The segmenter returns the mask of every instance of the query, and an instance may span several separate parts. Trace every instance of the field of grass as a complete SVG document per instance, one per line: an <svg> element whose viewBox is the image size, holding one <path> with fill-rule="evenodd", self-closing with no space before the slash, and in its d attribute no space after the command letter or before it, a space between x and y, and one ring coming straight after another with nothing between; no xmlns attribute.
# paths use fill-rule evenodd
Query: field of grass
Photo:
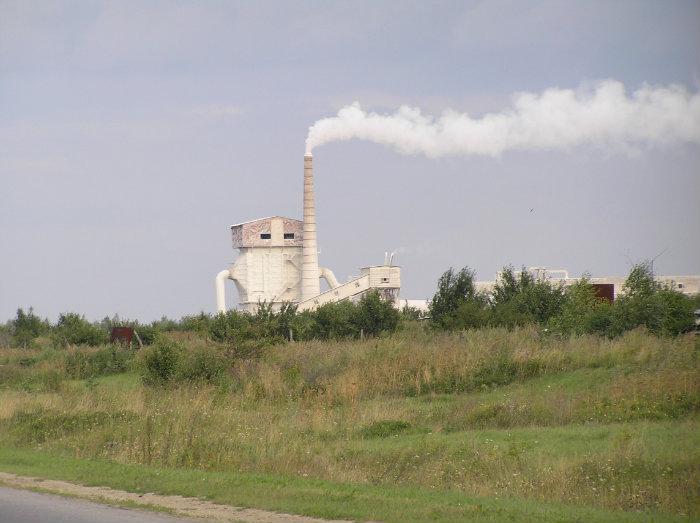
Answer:
<svg viewBox="0 0 700 523"><path fill-rule="evenodd" d="M487 329L458 334L435 334L414 326L390 337L363 341L290 343L232 359L225 378L216 383L185 381L162 387L143 386L137 360L107 353L94 358L74 348L70 357L50 351L0 350L0 470L129 488L200 496L230 503L323 516L392 521L455 521L470 517L486 520L688 520L700 517L700 341L696 337L658 338L637 330L615 340L587 336L565 339L543 336L535 329ZM188 350L227 350L206 340L185 339Z"/></svg>

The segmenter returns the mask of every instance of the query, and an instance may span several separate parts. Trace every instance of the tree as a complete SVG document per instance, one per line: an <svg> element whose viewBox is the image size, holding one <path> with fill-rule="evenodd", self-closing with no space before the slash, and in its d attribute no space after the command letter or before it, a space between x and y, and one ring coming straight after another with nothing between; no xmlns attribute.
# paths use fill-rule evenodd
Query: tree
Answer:
<svg viewBox="0 0 700 523"><path fill-rule="evenodd" d="M376 290L364 294L355 308L353 316L353 322L357 330L369 336L374 336L378 335L382 332L394 332L398 326L400 314L390 301L383 299Z"/></svg>
<svg viewBox="0 0 700 523"><path fill-rule="evenodd" d="M431 324L436 327L451 330L476 327L483 325L484 315L483 311L486 304L486 298L475 289L474 280L475 272L465 267L456 272L451 268L441 275L438 281L438 288L429 305Z"/></svg>
<svg viewBox="0 0 700 523"><path fill-rule="evenodd" d="M550 326L554 331L567 335L578 335L593 332L604 334L608 332L612 318L611 305L605 300L596 296L596 291L586 275L580 280L566 288L564 292L564 300L560 312L549 320Z"/></svg>
<svg viewBox="0 0 700 523"><path fill-rule="evenodd" d="M108 332L98 325L92 324L82 316L76 313L64 313L59 316L59 319L52 333L53 344L57 347L64 347L69 344L95 346L108 342Z"/></svg>
<svg viewBox="0 0 700 523"><path fill-rule="evenodd" d="M351 301L344 300L339 302L333 302L322 305L310 314L314 321L312 329L312 337L322 339L342 339L354 337L359 334L359 330L356 326L353 321L355 310L355 306Z"/></svg>
<svg viewBox="0 0 700 523"><path fill-rule="evenodd" d="M15 319L10 322L10 332L11 330L14 345L24 347L28 347L33 343L34 339L49 332L50 326L48 320L42 319L35 315L31 306L26 314L22 308L17 309L16 315Z"/></svg>
<svg viewBox="0 0 700 523"><path fill-rule="evenodd" d="M634 266L624 284L623 293L615 303L611 334L616 335L639 326L644 326L652 333L662 335L675 335L691 330L694 326L694 303L693 299L668 286L664 286L655 280L648 261Z"/></svg>
<svg viewBox="0 0 700 523"><path fill-rule="evenodd" d="M565 300L562 286L553 284L546 280L538 280L523 268L517 275L511 265L503 269L499 278L494 287L491 298L492 316L492 322L496 325L512 327L529 323L545 324L553 317L559 313Z"/></svg>

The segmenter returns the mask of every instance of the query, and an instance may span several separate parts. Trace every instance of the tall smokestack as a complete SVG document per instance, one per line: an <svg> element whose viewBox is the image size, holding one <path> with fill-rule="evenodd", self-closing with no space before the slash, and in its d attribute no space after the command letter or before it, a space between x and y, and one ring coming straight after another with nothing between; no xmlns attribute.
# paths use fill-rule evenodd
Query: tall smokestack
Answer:
<svg viewBox="0 0 700 523"><path fill-rule="evenodd" d="M310 153L306 153L304 157L304 181L303 204L303 232L302 255L302 274L301 301L306 300L320 294L320 290L316 226L314 193L313 182L313 158Z"/></svg>

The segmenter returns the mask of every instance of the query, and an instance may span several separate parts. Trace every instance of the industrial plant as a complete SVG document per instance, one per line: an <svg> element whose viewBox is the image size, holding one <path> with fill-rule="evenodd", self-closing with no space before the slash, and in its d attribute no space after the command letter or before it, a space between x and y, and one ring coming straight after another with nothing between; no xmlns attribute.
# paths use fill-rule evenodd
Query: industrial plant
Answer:
<svg viewBox="0 0 700 523"><path fill-rule="evenodd" d="M230 267L219 272L216 277L217 312L226 312L225 287L226 280L233 280L238 292L240 309L253 313L263 301L278 310L285 303L295 303L300 311L311 310L323 304L349 299L354 300L371 290L376 290L385 298L398 304L398 296L401 284L401 269L392 263L392 257L386 256L383 265L362 267L359 275L344 283L339 283L333 272L328 268L319 266L313 174L313 157L308 152L304 157L303 221L276 215L231 225L232 246L239 251L238 257ZM330 289L321 292L320 279L324 279Z"/></svg>
<svg viewBox="0 0 700 523"><path fill-rule="evenodd" d="M589 282L594 288L598 297L603 298L611 302L624 292L625 277L606 276L604 277L591 277L587 278ZM545 267L529 267L524 269L535 281L546 281L556 285L569 286L581 280L581 278L571 277L567 269L549 269ZM690 296L700 293L700 276L695 275L675 276L662 275L655 277L656 281L663 285ZM502 273L497 272L493 281L475 281L476 290L486 293L491 293L497 283L501 279Z"/></svg>
<svg viewBox="0 0 700 523"><path fill-rule="evenodd" d="M407 306L428 313L428 300L408 300L399 298L401 283L401 269L393 264L393 256L385 255L384 264L362 267L359 275L343 283L339 283L332 270L319 265L313 171L313 156L307 152L304 157L303 220L279 216L270 216L231 225L232 247L238 250L238 257L230 267L219 272L215 278L217 312L226 312L225 281L231 279L235 283L239 298L239 309L254 313L261 303L270 304L276 311L285 303L296 304L299 311L312 310L324 304L348 299L355 300L373 289L400 309ZM618 277L596 277L588 279L594 286L599 297L612 301L622 292L625 279ZM534 279L568 286L581 279L570 277L567 270L530 267L525 269ZM700 293L700 276L658 276L658 281L688 295ZM490 293L501 277L498 272L493 281L475 281L477 291ZM328 289L321 293L321 278L327 283Z"/></svg>

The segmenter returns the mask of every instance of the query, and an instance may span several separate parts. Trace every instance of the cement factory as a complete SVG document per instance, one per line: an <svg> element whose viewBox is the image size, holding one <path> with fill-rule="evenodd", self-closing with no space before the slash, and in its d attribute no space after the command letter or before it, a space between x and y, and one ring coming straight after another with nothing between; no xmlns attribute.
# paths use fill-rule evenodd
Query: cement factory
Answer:
<svg viewBox="0 0 700 523"><path fill-rule="evenodd" d="M233 280L238 291L240 309L254 313L260 303L265 302L278 309L285 303L295 303L300 311L310 310L327 303L348 299L355 300L370 290L376 290L385 298L397 303L401 282L401 268L392 264L392 258L385 256L384 265L363 267L358 276L340 284L330 268L319 267L313 175L313 158L311 154L305 154L304 163L303 221L276 215L231 225L232 246L240 252L236 260L228 269L220 271L216 277L217 312L226 312L225 289L225 280ZM320 281L322 277L330 289L321 293Z"/></svg>
<svg viewBox="0 0 700 523"><path fill-rule="evenodd" d="M401 269L393 264L393 257L385 254L384 265L361 267L359 275L341 284L329 268L319 266L318 253L312 155L308 152L304 157L303 221L276 215L231 225L232 246L240 252L237 258L229 268L219 272L215 278L217 312L226 312L225 280L234 280L238 293L240 310L255 312L261 302L269 303L276 310L286 303L295 303L300 311L311 310L324 304L348 299L356 300L369 291L376 290L386 299L392 301L398 309L408 306L428 313L428 300L408 300L399 298L401 283ZM537 280L568 286L580 279L570 277L568 271L548 269L543 267L531 267L526 270ZM700 292L700 276L658 276L658 281L688 295ZM590 278L600 297L613 301L622 290L626 278L614 277ZM476 282L477 291L490 292L501 276L498 272L493 281ZM321 293L320 279L324 279L329 288Z"/></svg>

